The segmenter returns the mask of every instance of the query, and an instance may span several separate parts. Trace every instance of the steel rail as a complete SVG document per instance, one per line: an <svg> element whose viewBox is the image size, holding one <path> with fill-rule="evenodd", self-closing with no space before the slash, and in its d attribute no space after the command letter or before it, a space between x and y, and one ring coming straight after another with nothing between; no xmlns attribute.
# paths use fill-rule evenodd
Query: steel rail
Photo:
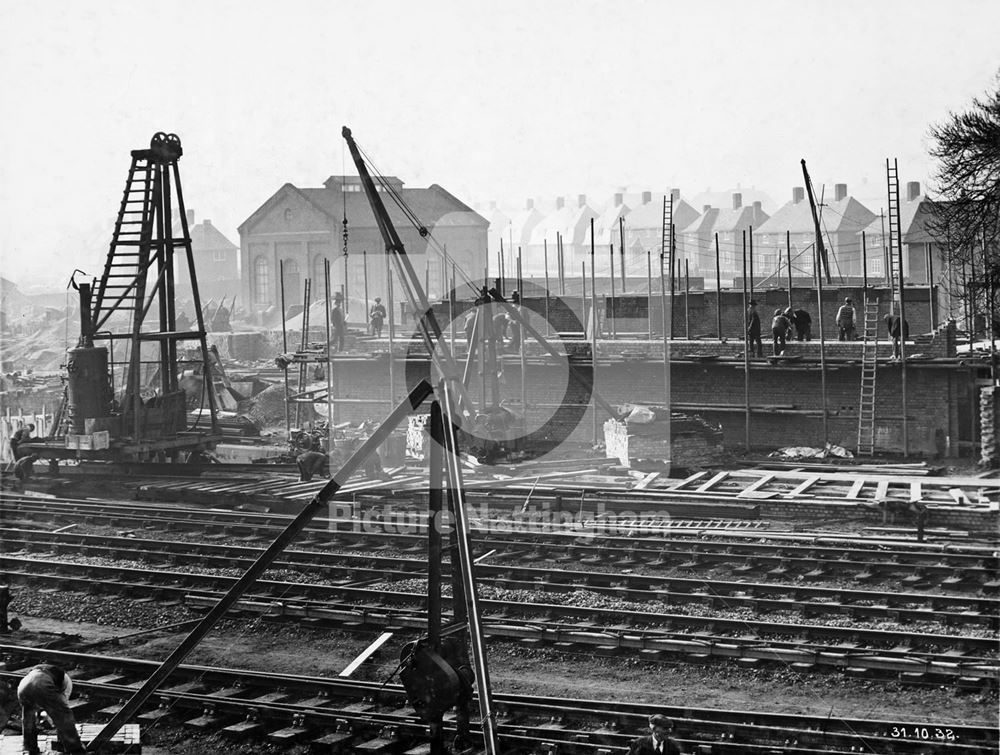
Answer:
<svg viewBox="0 0 1000 755"><path fill-rule="evenodd" d="M492 633L503 637L502 626L513 627L518 621L564 634L553 639L565 642L573 632L602 632L610 639L614 633L646 640L660 639L699 644L704 648L732 643L752 648L783 642L772 637L791 637L785 650L808 644L807 655L796 660L807 661L811 652L830 652L830 657L818 659L826 665L851 665L843 661L874 656L943 664L939 671L950 674L995 663L995 639L959 635L722 618L619 609L483 600L483 617L491 622ZM237 606L240 610L299 618L359 621L379 626L392 626L400 622L417 628L423 620L424 593L391 591L346 585L317 585L261 579L255 591ZM178 599L194 606L208 605L217 598L220 589L236 580L232 577L20 559L7 558L0 564L11 584L50 584L89 593L105 592ZM642 648L702 653L695 645L678 646L643 644ZM516 626L505 634L517 638L525 636ZM719 649L715 654L733 656L730 649ZM920 671L918 663L899 670ZM921 652L920 647L934 648L935 652ZM9 560L23 569L11 569ZM678 626L694 630L680 633ZM963 655L974 651L981 656Z"/></svg>
<svg viewBox="0 0 1000 755"><path fill-rule="evenodd" d="M675 595L700 595L707 589L713 597L757 600L789 594L794 603L808 598L838 600L819 604L838 612L846 607L867 608L861 601L880 601L890 610L924 604L937 613L944 607L963 609L969 623L975 623L973 611L985 614L985 619L1000 618L1000 601L987 598L931 593L886 592L768 582L724 581L715 576L708 580L628 573L586 571L578 568L539 568L515 564L495 565L478 563L476 572L486 582L500 586L545 591L565 591L566 585L635 600L656 600L663 596L676 600ZM40 533L0 528L0 538L11 556L17 546L27 549L37 546L53 548L67 555L89 555L93 553L134 560L189 562L205 566L249 566L263 550L251 547L65 533ZM362 574L371 579L403 579L426 575L426 562L422 559L310 553L288 550L274 564L293 569L349 569L356 577ZM947 619L954 616L941 614Z"/></svg>
<svg viewBox="0 0 1000 755"><path fill-rule="evenodd" d="M997 733L994 727L932 721L906 721L827 717L768 712L629 703L557 697L497 694L500 740L510 745L541 742L564 743L572 752L597 753L599 747L625 747L632 736L627 731L644 728L647 717L656 711L673 717L681 744L690 749L704 745L719 753L763 753L776 746L794 746L796 752L806 755L828 752L958 752L963 753L996 752ZM216 715L225 722L252 717L254 710L272 726L291 723L312 736L325 729L343 730L347 722L353 739L375 738L385 725L395 725L411 737L420 737L426 730L406 704L405 693L399 685L200 666L181 665L177 670L177 684L156 694L162 702ZM15 681L37 662L56 662L79 669L74 675L75 685L95 698L117 700L132 693L131 679L146 677L157 664L150 661L3 645L0 652L9 661L0 678ZM892 736L900 727L948 730L954 741L923 740L916 741ZM267 699L275 689L285 690L284 699Z"/></svg>
<svg viewBox="0 0 1000 755"><path fill-rule="evenodd" d="M755 551L779 549L791 557L798 553L835 556L840 562L846 553L878 556L890 563L905 566L910 563L927 566L960 566L964 568L982 566L994 571L998 560L995 548L988 546L902 542L870 537L851 537L828 533L796 533L781 531L748 531L696 528L680 530L642 529L625 537L587 531L583 525L549 529L531 528L518 529L511 521L473 523L473 531L488 531L496 539L531 535L535 538L529 545L559 540L576 545L578 540L600 538L603 543L694 544L705 557L712 551L735 555L750 555ZM139 502L116 502L58 498L48 499L2 495L0 499L0 509L9 516L19 511L67 520L77 515L123 523L145 524L160 519L175 524L194 524L200 522L223 529L240 527L245 532L281 527L292 517L288 514L239 511ZM363 520L317 517L314 526L307 529L313 536L369 538L383 537L400 538L419 536L426 531L422 519L404 524L410 534L379 531L356 531L367 525L375 527L387 519L377 509ZM774 542L759 543L764 539Z"/></svg>

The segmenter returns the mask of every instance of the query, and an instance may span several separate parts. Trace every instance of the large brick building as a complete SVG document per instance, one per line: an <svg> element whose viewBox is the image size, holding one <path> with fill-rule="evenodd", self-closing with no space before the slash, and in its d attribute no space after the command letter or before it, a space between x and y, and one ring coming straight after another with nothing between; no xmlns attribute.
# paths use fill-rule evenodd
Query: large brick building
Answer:
<svg viewBox="0 0 1000 755"><path fill-rule="evenodd" d="M314 301L324 294L324 260L330 261L332 290L346 294L350 318L362 320L367 306L363 301L366 276L369 299L386 296L388 262L383 241L358 176L330 176L321 188L299 188L287 182L240 225L241 298L256 315L277 311L280 302L279 269L283 262L286 308L301 303L305 278L311 278ZM450 264L457 266L459 283L463 274L480 278L486 259L488 221L437 184L424 188L404 188L402 180L389 176L384 180L397 193L447 254L447 264L443 254L409 222L387 192L384 196L386 207L421 283L427 280L432 297L441 297L451 276ZM345 211L348 223L345 260L343 230ZM397 302L402 301L397 283L394 289Z"/></svg>

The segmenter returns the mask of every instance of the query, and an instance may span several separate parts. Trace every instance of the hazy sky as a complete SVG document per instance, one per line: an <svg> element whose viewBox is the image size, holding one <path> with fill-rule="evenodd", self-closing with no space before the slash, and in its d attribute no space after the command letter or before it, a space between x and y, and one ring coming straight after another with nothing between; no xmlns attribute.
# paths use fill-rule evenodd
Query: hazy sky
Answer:
<svg viewBox="0 0 1000 755"><path fill-rule="evenodd" d="M180 165L187 205L238 243L237 226L285 182L314 187L343 168L340 127L346 123L383 171L416 186L439 183L469 202L587 193L600 202L622 184L635 191L679 186L686 195L741 185L766 190L781 204L801 181L799 158L807 159L815 183L845 181L854 194L880 195L885 157L899 157L901 179L927 182L933 168L926 155L928 126L992 86L1000 63L1000 2L993 0L812 1L704 2L359 2L185 2L0 0L0 88L0 273L26 287L48 282L65 283L74 267L89 266L107 246L105 232L117 209L132 149L143 148L156 130L176 132L186 148Z"/></svg>

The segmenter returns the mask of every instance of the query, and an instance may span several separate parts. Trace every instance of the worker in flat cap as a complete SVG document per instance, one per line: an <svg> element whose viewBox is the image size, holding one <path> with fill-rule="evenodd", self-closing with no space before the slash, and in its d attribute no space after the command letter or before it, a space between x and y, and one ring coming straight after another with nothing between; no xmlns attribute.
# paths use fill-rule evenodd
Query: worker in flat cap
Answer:
<svg viewBox="0 0 1000 755"><path fill-rule="evenodd" d="M64 751L70 753L84 753L85 749L81 741L69 703L73 687L71 678L60 666L46 663L34 666L20 682L17 689L17 697L22 709L22 734L24 751L32 755L37 755L40 751L38 745L37 718L39 711L44 711L52 722Z"/></svg>
<svg viewBox="0 0 1000 755"><path fill-rule="evenodd" d="M681 751L678 743L668 736L673 728L673 721L665 715L656 714L649 717L649 726L650 734L633 740L629 748L628 755L680 755Z"/></svg>

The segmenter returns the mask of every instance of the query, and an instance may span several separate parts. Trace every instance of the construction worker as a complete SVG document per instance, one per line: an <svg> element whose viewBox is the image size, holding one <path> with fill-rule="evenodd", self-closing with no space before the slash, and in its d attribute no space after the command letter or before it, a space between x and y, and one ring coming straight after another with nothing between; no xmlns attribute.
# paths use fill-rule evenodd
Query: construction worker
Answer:
<svg viewBox="0 0 1000 755"><path fill-rule="evenodd" d="M784 351L786 344L786 340L791 327L789 320L783 313L781 309L775 309L772 321L773 351L774 356L780 356Z"/></svg>
<svg viewBox="0 0 1000 755"><path fill-rule="evenodd" d="M839 341L851 341L855 340L855 311L852 298L846 297L843 305L837 311L836 322L839 329Z"/></svg>
<svg viewBox="0 0 1000 755"><path fill-rule="evenodd" d="M794 323L796 331L796 337L798 341L811 341L811 316L808 311L801 307L793 311L794 319Z"/></svg>
<svg viewBox="0 0 1000 755"><path fill-rule="evenodd" d="M334 303L331 313L331 319L330 319L332 334L332 345L339 352L344 350L346 324L342 306L342 300L338 298Z"/></svg>
<svg viewBox="0 0 1000 755"><path fill-rule="evenodd" d="M673 728L673 721L665 715L656 714L649 717L649 735L633 740L629 747L628 755L680 755L681 751L677 742L669 736Z"/></svg>
<svg viewBox="0 0 1000 755"><path fill-rule="evenodd" d="M312 477L316 475L325 477L329 476L329 457L325 454L315 450L309 450L296 457L296 462L300 475L300 480L304 482L311 481Z"/></svg>
<svg viewBox="0 0 1000 755"><path fill-rule="evenodd" d="M909 335L908 323L897 315L887 314L884 318L893 346L893 359L899 359L901 355L901 348L900 341L901 335L903 340L908 339Z"/></svg>
<svg viewBox="0 0 1000 755"><path fill-rule="evenodd" d="M36 755L40 752L37 741L37 715L40 710L45 712L51 720L65 751L72 753L84 753L85 751L76 728L74 717L68 703L73 687L71 677L60 667L53 664L41 664L31 669L18 685L17 696L22 708L22 733L24 750L32 755Z"/></svg>
<svg viewBox="0 0 1000 755"><path fill-rule="evenodd" d="M376 297L369 313L369 332L377 337L381 338L382 334L383 326L387 313L385 306L381 302L381 297Z"/></svg>
<svg viewBox="0 0 1000 755"><path fill-rule="evenodd" d="M16 461L13 466L13 473L18 489L23 490L25 482L33 475L33 465L40 457L36 454L31 454L27 456L23 456Z"/></svg>
<svg viewBox="0 0 1000 755"><path fill-rule="evenodd" d="M22 456L27 455L27 451L23 449L18 450L20 445L32 439L32 434L35 429L35 424L26 424L15 432L9 439L9 444L14 460L18 459Z"/></svg>
<svg viewBox="0 0 1000 755"><path fill-rule="evenodd" d="M750 351L750 356L763 357L763 348L761 338L761 326L760 319L757 309L757 300L750 299L749 306L746 315L746 333L747 347Z"/></svg>

